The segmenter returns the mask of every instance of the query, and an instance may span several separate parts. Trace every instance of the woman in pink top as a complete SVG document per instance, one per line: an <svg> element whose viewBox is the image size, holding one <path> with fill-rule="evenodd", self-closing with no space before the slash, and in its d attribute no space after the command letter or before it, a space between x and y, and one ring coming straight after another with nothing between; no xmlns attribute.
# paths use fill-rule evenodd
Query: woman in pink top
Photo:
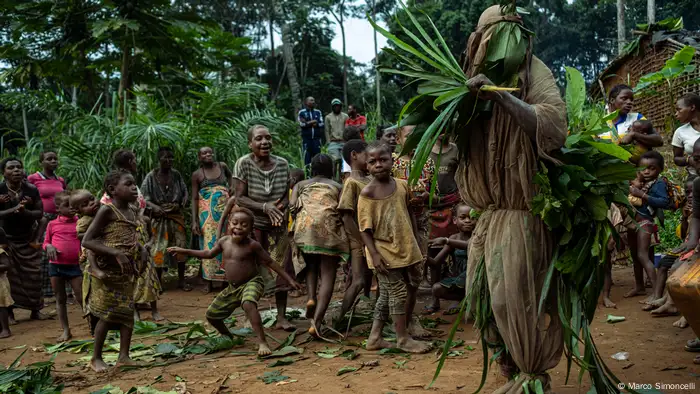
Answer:
<svg viewBox="0 0 700 394"><path fill-rule="evenodd" d="M58 154L52 151L45 151L40 153L39 159L42 170L28 176L27 180L38 189L44 208L44 218L40 221L37 230L37 239L34 241L38 248L45 236L45 232L48 222L57 217L57 211L54 202L54 198L56 194L66 189L66 184L63 178L57 176L55 172L58 166ZM44 297L53 297L53 293L49 275L49 262L45 252L42 255L41 265L42 271L42 292Z"/></svg>
<svg viewBox="0 0 700 394"><path fill-rule="evenodd" d="M77 302L82 303L82 274L79 263L81 244L77 234L77 219L69 203L69 193L64 191L56 194L54 200L58 214L57 218L48 223L43 247L50 261L49 268L51 283L56 296L56 305L58 317L64 333L56 340L61 343L72 338L68 321L66 302L67 298L65 288L68 281L74 290Z"/></svg>

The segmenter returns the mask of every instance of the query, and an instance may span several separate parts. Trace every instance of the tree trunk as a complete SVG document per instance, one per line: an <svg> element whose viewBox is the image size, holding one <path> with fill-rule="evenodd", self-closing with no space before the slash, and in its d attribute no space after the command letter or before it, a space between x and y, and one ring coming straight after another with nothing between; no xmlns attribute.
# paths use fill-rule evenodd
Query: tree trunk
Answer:
<svg viewBox="0 0 700 394"><path fill-rule="evenodd" d="M71 104L73 107L77 107L78 100L77 91L77 86L72 86L71 103Z"/></svg>
<svg viewBox="0 0 700 394"><path fill-rule="evenodd" d="M618 53L622 54L626 41L625 15L625 0L617 0L617 27Z"/></svg>
<svg viewBox="0 0 700 394"><path fill-rule="evenodd" d="M381 107L380 79L380 74L378 68L378 49L377 32L373 28L374 48L374 57L375 75L376 97L376 115L378 124L382 124ZM376 21L376 0L372 1L372 19Z"/></svg>
<svg viewBox="0 0 700 394"><path fill-rule="evenodd" d="M271 52L271 56L274 60L275 56L275 52L274 33L274 14L273 10L275 9L274 6L274 0L271 0L270 3L269 22L268 20L269 25L270 47Z"/></svg>
<svg viewBox="0 0 700 394"><path fill-rule="evenodd" d="M281 34L283 54L287 71L286 74L290 87L292 99L293 111L295 114L301 107L301 102L302 102L300 85L297 76L296 63L295 65L293 50L293 43L290 24L285 21L281 27Z"/></svg>
<svg viewBox="0 0 700 394"><path fill-rule="evenodd" d="M655 20L655 10L656 4L655 0L647 0L647 15L648 23L653 25L656 21Z"/></svg>
<svg viewBox="0 0 700 394"><path fill-rule="evenodd" d="M27 115L25 106L22 103L21 109L22 113L23 128L24 130L25 142L28 146L29 140L29 133Z"/></svg>
<svg viewBox="0 0 700 394"><path fill-rule="evenodd" d="M128 39L127 39L123 48L121 68L120 71L120 82L118 90L118 96L120 101L119 106L119 121L122 122L126 119L127 110L126 109L128 98L128 92L131 88L130 83L130 78L129 74L130 70L131 54L131 48L128 44Z"/></svg>
<svg viewBox="0 0 700 394"><path fill-rule="evenodd" d="M340 10L339 21L341 33L342 42L342 46L343 74L343 101L344 105L348 106L347 83L347 73L348 63L346 53L346 39L344 25L344 2L340 2Z"/></svg>

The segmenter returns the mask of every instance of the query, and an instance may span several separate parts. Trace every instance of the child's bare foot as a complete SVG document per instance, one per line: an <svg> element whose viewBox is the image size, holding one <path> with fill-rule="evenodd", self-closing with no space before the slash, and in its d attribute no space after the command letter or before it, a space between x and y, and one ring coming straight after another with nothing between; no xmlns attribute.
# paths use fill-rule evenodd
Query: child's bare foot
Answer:
<svg viewBox="0 0 700 394"><path fill-rule="evenodd" d="M671 303L667 303L662 306L658 308L651 311L651 315L658 317L672 316L680 314L675 305Z"/></svg>
<svg viewBox="0 0 700 394"><path fill-rule="evenodd" d="M638 301L641 304L650 304L656 300L654 297L654 295L652 294L645 298L645 299ZM663 305L663 302L660 304Z"/></svg>
<svg viewBox="0 0 700 394"><path fill-rule="evenodd" d="M624 295L624 298L628 298L638 296L644 295L646 294L646 290L643 288L635 288Z"/></svg>
<svg viewBox="0 0 700 394"><path fill-rule="evenodd" d="M154 312L153 311L152 316L153 321L157 322L161 322L167 320L158 312Z"/></svg>
<svg viewBox="0 0 700 394"><path fill-rule="evenodd" d="M430 345L429 343L417 341L409 337L405 339L397 341L397 347L402 350L412 353L427 353L430 349Z"/></svg>
<svg viewBox="0 0 700 394"><path fill-rule="evenodd" d="M296 326L291 323L284 317L278 315L277 319L276 328L276 329L280 329L286 331L292 331L296 330Z"/></svg>
<svg viewBox="0 0 700 394"><path fill-rule="evenodd" d="M62 335L57 338L57 342L59 343L61 342L65 342L71 339L72 337L70 330L65 330Z"/></svg>
<svg viewBox="0 0 700 394"><path fill-rule="evenodd" d="M4 330L0 331L0 339L7 338L11 336L11 332L8 328L8 330Z"/></svg>
<svg viewBox="0 0 700 394"><path fill-rule="evenodd" d="M101 373L105 373L108 369L108 365L101 359L96 359L92 358L90 362L90 367L94 372Z"/></svg>
<svg viewBox="0 0 700 394"><path fill-rule="evenodd" d="M370 336L367 341L366 346L366 350L372 351L375 350L380 350L386 348L391 348L395 345L385 340L380 336L374 338Z"/></svg>
<svg viewBox="0 0 700 394"><path fill-rule="evenodd" d="M314 317L316 306L316 301L312 299L311 299L307 301L305 317L308 319L312 319Z"/></svg>
<svg viewBox="0 0 700 394"><path fill-rule="evenodd" d="M117 367L122 366L138 366L141 365L137 362L131 359L127 355L126 357L122 357L120 356L117 361L116 365Z"/></svg>
<svg viewBox="0 0 700 394"><path fill-rule="evenodd" d="M9 325L16 325L18 324L14 317L12 316L11 315L8 319Z"/></svg>
<svg viewBox="0 0 700 394"><path fill-rule="evenodd" d="M419 321L415 318L408 324L408 332L412 337L419 338L427 338L433 335L430 332L423 328Z"/></svg>
<svg viewBox="0 0 700 394"><path fill-rule="evenodd" d="M673 326L679 328L683 329L688 327L688 323L685 317L684 316L680 318L680 319L673 323Z"/></svg>
<svg viewBox="0 0 700 394"><path fill-rule="evenodd" d="M270 355L272 353L269 347L266 343L261 343L260 345L259 343L258 356L260 356L261 357Z"/></svg>
<svg viewBox="0 0 700 394"><path fill-rule="evenodd" d="M604 297L603 300L603 305L607 308L617 308L616 304L615 303L611 301L609 297Z"/></svg>

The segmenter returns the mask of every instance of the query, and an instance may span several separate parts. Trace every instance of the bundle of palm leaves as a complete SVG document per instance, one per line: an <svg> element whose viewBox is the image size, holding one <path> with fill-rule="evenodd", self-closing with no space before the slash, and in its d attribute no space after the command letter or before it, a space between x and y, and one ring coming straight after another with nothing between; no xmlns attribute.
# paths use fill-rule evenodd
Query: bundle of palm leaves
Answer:
<svg viewBox="0 0 700 394"><path fill-rule="evenodd" d="M572 362L580 366L579 382L587 371L597 392L616 393L619 381L606 366L595 346L590 329L603 283L608 240L617 234L607 218L608 208L614 203L627 205L628 181L635 177L635 169L628 161L630 153L615 144L599 140L597 135L611 130L607 123L618 114L605 115L602 106L586 108L585 84L582 75L575 69L567 68L567 83L566 100L570 132L564 148L552 155L559 163L541 162L540 170L532 180L540 188L532 203L532 213L542 219L555 236L558 243L543 289L538 312L542 313L545 296L550 293L551 283L557 283L558 313L564 327L564 340L567 359L567 381ZM412 13L402 4L404 11L421 37L399 23L404 32L418 48L405 42L370 21L378 32L394 43L399 50L388 49L400 61L401 69L381 69L381 71L406 76L418 83L418 93L401 110L399 125L418 125L403 147L403 154L415 150L413 168L409 181L416 181L438 137L447 134L455 138L461 150L464 146L462 139L470 121L489 109L489 104L478 99L467 86L467 78L429 17L425 17L433 32L431 38ZM484 87L488 90L512 91L516 89L517 73L525 58L531 33L518 23L506 21L498 24L490 41L484 64L479 71L500 86ZM483 260L476 266L474 282L462 303L460 314L446 342L450 343L465 310L471 311L477 328L483 332L492 317ZM483 386L489 364L487 343L482 333L484 357L484 370L479 391ZM526 392L542 392L541 382L534 380L524 383ZM504 15L515 15L518 11L513 2L502 7ZM437 379L448 352L445 348L433 380Z"/></svg>
<svg viewBox="0 0 700 394"><path fill-rule="evenodd" d="M19 368L21 357L26 353L26 349L6 369L0 369L0 392L10 394L21 394L25 393L46 394L58 394L62 392L64 386L54 384L51 374L51 370L54 364L53 357L48 361L40 362L31 364L23 368Z"/></svg>

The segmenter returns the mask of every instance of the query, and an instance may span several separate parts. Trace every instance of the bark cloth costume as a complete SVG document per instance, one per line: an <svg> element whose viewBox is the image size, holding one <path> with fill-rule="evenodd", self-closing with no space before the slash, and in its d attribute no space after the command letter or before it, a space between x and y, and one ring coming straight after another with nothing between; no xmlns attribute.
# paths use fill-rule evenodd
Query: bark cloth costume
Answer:
<svg viewBox="0 0 700 394"><path fill-rule="evenodd" d="M491 117L476 117L465 130L457 130L469 142L463 147L463 158L456 176L462 198L470 206L482 212L471 241L468 263L466 289L470 289L474 283L476 267L480 262L484 262L494 321L486 329L486 338L489 346L497 350L505 345L507 353L503 353L498 362L510 379L497 393L523 393L523 382L532 379L540 380L546 391L550 391L550 378L546 371L557 366L563 351L562 327L558 316L556 291L550 291L541 316L538 316L538 302L555 246L553 236L540 219L533 216L530 204L537 190L533 181L540 159L551 159L548 154L563 146L567 133L566 108L551 72L529 49L524 63L520 70L517 96L534 110L537 122L535 143L519 125L519 120L512 116L498 103L494 103ZM499 22L516 19L501 14L499 5L487 9L480 17L476 31L469 37L463 69L469 78L477 76L479 65L484 59L489 42ZM556 282L549 289L557 289Z"/></svg>

